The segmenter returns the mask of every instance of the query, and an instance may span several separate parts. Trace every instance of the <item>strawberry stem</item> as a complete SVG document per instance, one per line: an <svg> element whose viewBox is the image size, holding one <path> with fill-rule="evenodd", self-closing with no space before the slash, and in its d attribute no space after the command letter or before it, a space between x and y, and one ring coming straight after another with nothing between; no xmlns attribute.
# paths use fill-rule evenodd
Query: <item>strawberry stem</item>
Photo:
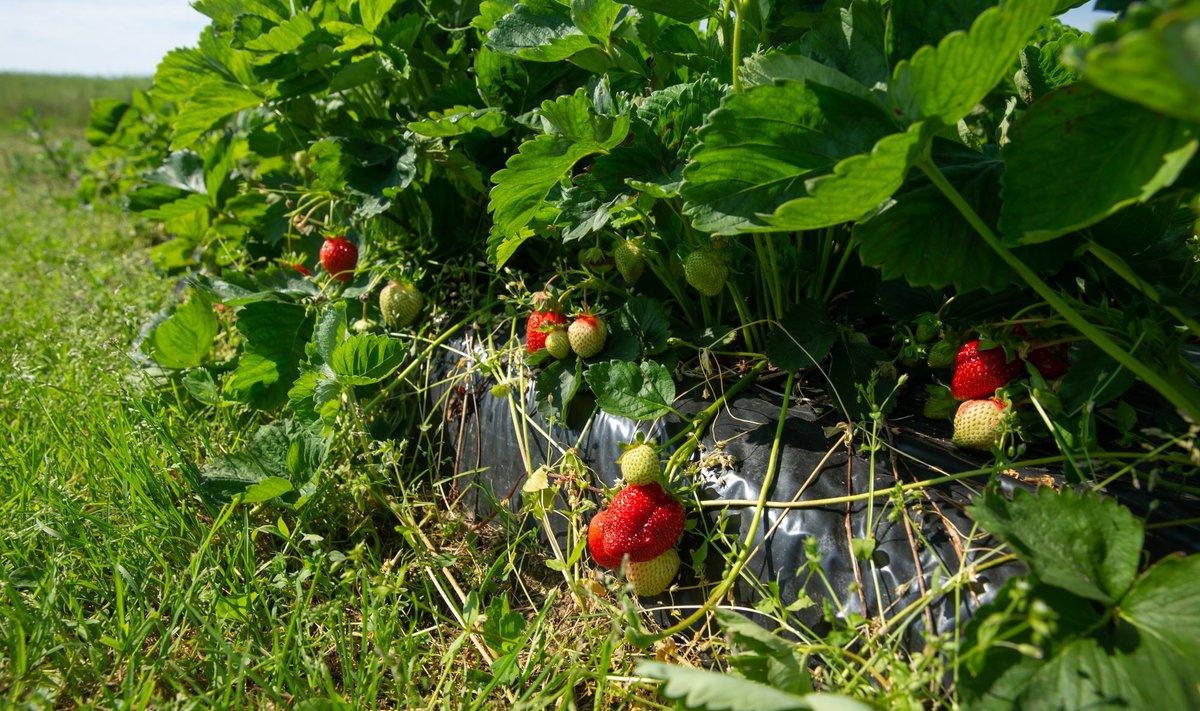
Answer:
<svg viewBox="0 0 1200 711"><path fill-rule="evenodd" d="M656 640L661 640L685 630L712 610L722 599L738 578L756 547L755 538L760 527L780 457L780 451L786 418L790 405L795 378L794 372L789 372L783 393L783 399L766 471L763 478L755 511L737 558L712 594L690 615L671 627L661 631L652 637Z"/></svg>
<svg viewBox="0 0 1200 711"><path fill-rule="evenodd" d="M1105 353L1143 380L1194 421L1200 421L1200 400L1193 394L1186 393L1116 343L1101 329L1089 321L1007 247L1000 240L965 200L928 156L924 156L915 163L968 222L990 248L1054 309Z"/></svg>

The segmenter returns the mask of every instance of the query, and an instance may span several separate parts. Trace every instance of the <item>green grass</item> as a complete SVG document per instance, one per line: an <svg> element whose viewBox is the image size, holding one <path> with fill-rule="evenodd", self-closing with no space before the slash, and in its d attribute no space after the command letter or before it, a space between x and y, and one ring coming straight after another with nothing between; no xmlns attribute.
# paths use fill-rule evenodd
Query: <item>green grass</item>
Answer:
<svg viewBox="0 0 1200 711"><path fill-rule="evenodd" d="M0 357L10 366L0 373L0 402L8 425L0 442L0 620L0 707L278 707L313 698L342 698L357 707L546 707L655 705L647 688L606 676L629 673L638 654L621 647L614 617L607 608L581 614L536 544L469 526L439 495L401 443L354 455L346 444L357 434L349 431L314 503L297 511L274 507L207 507L189 482L208 456L234 448L259 423L253 414L198 406L179 391L152 389L129 355L142 321L170 299L175 280L151 272L144 256L152 238L112 208L80 209L70 200L70 186L36 158L36 148L11 138L1 140L10 160L0 165ZM509 641L496 637L503 603L528 624ZM498 680L488 670L507 653L511 672ZM493 605L495 623L484 622L480 613Z"/></svg>
<svg viewBox="0 0 1200 711"><path fill-rule="evenodd" d="M125 98L135 89L149 88L149 77L132 77L110 78L9 73L0 73L0 131L22 131L27 127L22 115L27 110L33 110L39 118L53 129L73 129L81 132L87 124L90 113L90 100L103 97Z"/></svg>

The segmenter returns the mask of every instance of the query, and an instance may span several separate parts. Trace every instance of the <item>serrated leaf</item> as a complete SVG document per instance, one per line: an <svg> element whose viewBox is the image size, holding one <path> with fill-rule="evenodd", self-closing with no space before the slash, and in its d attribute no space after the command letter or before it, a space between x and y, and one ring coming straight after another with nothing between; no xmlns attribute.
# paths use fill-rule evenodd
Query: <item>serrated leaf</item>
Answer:
<svg viewBox="0 0 1200 711"><path fill-rule="evenodd" d="M668 17L683 23L689 23L704 18L713 16L717 9L716 5L708 0L633 0L625 4Z"/></svg>
<svg viewBox="0 0 1200 711"><path fill-rule="evenodd" d="M207 369L199 368L187 373L182 379L182 383L189 394L199 402L205 405L216 406L222 403L219 389L211 373Z"/></svg>
<svg viewBox="0 0 1200 711"><path fill-rule="evenodd" d="M889 64L886 52L886 24L882 4L876 0L840 0L825 3L821 17L813 29L802 38L801 46L805 54L851 77L869 89L887 81L889 74Z"/></svg>
<svg viewBox="0 0 1200 711"><path fill-rule="evenodd" d="M801 710L824 711L869 711L870 707L848 698L829 694L816 694L796 695L784 692L767 685L716 672L679 666L655 661L642 660L635 667L635 674L664 681L659 691L667 698L680 700L689 708L702 708L711 711L784 711Z"/></svg>
<svg viewBox="0 0 1200 711"><path fill-rule="evenodd" d="M1139 577L1108 620L1092 604L1059 588L1036 586L1021 596L1039 600L1054 619L1054 634L1046 641L1033 640L1027 630L1016 635L1006 634L1006 646L986 645L972 673L961 675L962 698L968 710L1000 711L1015 708L1043 710L1171 708L1188 709L1200 706L1200 694L1194 660L1200 652L1200 599L1191 591L1200 572L1200 556L1166 558ZM1003 629L980 635L980 629L1010 604L1014 586L1025 581L1013 580L999 593L995 601L980 610L965 632L966 645L985 644ZM1036 655L1013 651L1017 644L1036 650ZM1008 623L1018 624L1021 617Z"/></svg>
<svg viewBox="0 0 1200 711"><path fill-rule="evenodd" d="M686 200L685 208L697 229L722 234L772 228L763 218L790 201L808 196L815 179L830 174L842 159L871 151L879 140L895 130L891 122L872 102L820 85L788 82L754 87L726 98L700 131L700 142L690 155L691 160L684 172L683 194Z"/></svg>
<svg viewBox="0 0 1200 711"><path fill-rule="evenodd" d="M892 56L895 61L911 57L917 50L926 45L935 45L945 36L954 31L966 31L981 12L995 5L995 0L892 0L890 18L892 46Z"/></svg>
<svg viewBox="0 0 1200 711"><path fill-rule="evenodd" d="M773 84L780 80L817 83L843 92L871 102L879 103L868 87L841 71L802 54L789 54L775 49L764 54L753 54L743 62L741 75L743 86L748 87Z"/></svg>
<svg viewBox="0 0 1200 711"><path fill-rule="evenodd" d="M358 4L364 27L371 32L375 32L387 15L396 4L397 0L358 0Z"/></svg>
<svg viewBox="0 0 1200 711"><path fill-rule="evenodd" d="M669 317L666 308L660 300L638 295L629 299L617 313L617 318L624 330L634 335L639 345L641 355L648 356L655 355L665 350L670 332Z"/></svg>
<svg viewBox="0 0 1200 711"><path fill-rule="evenodd" d="M595 45L594 41L572 22L570 11L567 7L553 0L532 0L515 5L512 12L499 19L492 30L487 33L489 48L495 52L531 61L544 62L559 62Z"/></svg>
<svg viewBox="0 0 1200 711"><path fill-rule="evenodd" d="M239 401L251 403L260 408L268 409L282 404L299 371L299 365L305 355L305 345L312 332L312 320L303 307L292 304L262 301L247 304L238 311L237 328L245 342L243 355L235 371L226 383L226 394Z"/></svg>
<svg viewBox="0 0 1200 711"><path fill-rule="evenodd" d="M910 285L940 288L951 285L963 293L976 289L999 291L1017 279L1015 273L981 238L936 186L922 175L910 176L908 184L870 218L854 223L853 232L863 263L879 267L885 279L904 278ZM1000 208L998 196L1004 165L992 157L972 153L968 155L950 155L947 164L939 164L939 168L967 203L986 224L995 224ZM1020 248L1016 254L1040 271L1053 272L1071 252L1072 246L1064 242ZM958 153L970 153L965 149L958 149Z"/></svg>
<svg viewBox="0 0 1200 711"><path fill-rule="evenodd" d="M257 94L241 86L227 82L211 81L198 86L181 108L175 120L171 146L176 149L194 146L204 134L211 130L233 115L241 111L259 106L263 101Z"/></svg>
<svg viewBox="0 0 1200 711"><path fill-rule="evenodd" d="M1200 29L1200 19L1194 11L1165 14L1151 27L1127 33L1115 42L1096 46L1072 63L1087 81L1109 93L1167 115L1200 123Z"/></svg>
<svg viewBox="0 0 1200 711"><path fill-rule="evenodd" d="M218 325L211 301L203 292L193 291L191 298L151 332L148 341L148 351L152 358L163 367L180 369L196 367L204 362L217 334Z"/></svg>
<svg viewBox="0 0 1200 711"><path fill-rule="evenodd" d="M1023 0L988 9L978 16L968 31L950 33L935 47L926 46L896 66L888 93L889 104L896 115L910 122L933 119L946 126L952 126L971 111L1009 72L1019 52L1031 35L1048 19L1055 8L1056 0Z"/></svg>
<svg viewBox="0 0 1200 711"><path fill-rule="evenodd" d="M98 146L106 142L116 130L122 119L131 107L130 103L122 100L107 98L91 99L91 111L85 137L86 141L93 146Z"/></svg>
<svg viewBox="0 0 1200 711"><path fill-rule="evenodd" d="M837 328L830 318L825 304L814 300L804 300L789 309L788 313L779 326L773 329L768 340L767 355L772 365L785 371L794 371L820 363L827 357L837 335Z"/></svg>
<svg viewBox="0 0 1200 711"><path fill-rule="evenodd" d="M508 132L507 117L504 112L496 108L475 109L465 106L456 106L441 112L430 112L428 119L410 122L407 127L416 133L426 136L447 138L469 134L476 131L496 137Z"/></svg>
<svg viewBox="0 0 1200 711"><path fill-rule="evenodd" d="M289 420L284 420L259 428L241 450L214 458L200 472L201 493L211 502L226 503L239 493L251 497L245 501L263 501L281 496L294 502L299 497L287 495L300 490L311 481L328 452L328 442L313 430ZM293 458L288 455L295 450L304 450L310 454L301 458Z"/></svg>
<svg viewBox="0 0 1200 711"><path fill-rule="evenodd" d="M1142 524L1129 511L1110 498L1096 494L1077 494L1069 489L1057 492L1047 486L1034 495L1024 490L1016 490L1011 501L995 491L988 491L968 509L969 513L986 530L1009 545L1042 581L1068 590L1077 595L1112 605L1127 592L1135 577L1143 538Z"/></svg>
<svg viewBox="0 0 1200 711"><path fill-rule="evenodd" d="M669 413L675 396L675 386L670 374L665 367L655 361L645 361L638 365L626 361L612 360L591 365L583 375L595 396L599 407L609 414L636 420L650 420Z"/></svg>
<svg viewBox="0 0 1200 711"><path fill-rule="evenodd" d="M925 123L913 124L905 133L884 136L868 153L851 157L836 163L832 173L805 181L807 196L784 203L772 214L762 219L776 230L799 231L829 226L859 219L882 203L900 188L909 169L932 134Z"/></svg>
<svg viewBox="0 0 1200 711"><path fill-rule="evenodd" d="M628 114L614 118L597 116L578 106L572 110L573 116L570 124L573 138L560 135L542 135L521 145L516 154L509 158L505 168L497 172L492 179L495 185L490 194L489 210L493 213L494 229L501 240L508 240L517 235L541 208L551 189L584 157L609 150L621 142L629 132L630 120Z"/></svg>
<svg viewBox="0 0 1200 711"><path fill-rule="evenodd" d="M1006 243L1015 244L1042 242L1094 224L1129 204L1145 201L1177 179L1200 146L1200 135L1194 125L1155 113L1081 83L1060 89L1034 104L1009 131L1010 142L1001 153L1007 166L1002 193L1004 202L999 224ZM1095 180L1079 181L1081 175L1097 175ZM1105 146L1102 155L1096 152L1096 146Z"/></svg>
<svg viewBox="0 0 1200 711"><path fill-rule="evenodd" d="M406 354L406 348L400 340L384 335L355 335L340 343L333 352L329 364L336 375L339 382L349 385L366 385L378 382L395 371L403 361Z"/></svg>

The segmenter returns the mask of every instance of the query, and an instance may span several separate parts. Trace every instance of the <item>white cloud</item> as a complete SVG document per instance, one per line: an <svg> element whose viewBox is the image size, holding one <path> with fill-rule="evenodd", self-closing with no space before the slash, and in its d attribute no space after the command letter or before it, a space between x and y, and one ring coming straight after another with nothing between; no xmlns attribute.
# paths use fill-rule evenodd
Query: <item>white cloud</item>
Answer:
<svg viewBox="0 0 1200 711"><path fill-rule="evenodd" d="M190 7L187 0L0 0L0 16L6 19L0 26L0 71L102 75L151 75L164 54L177 47L194 45L208 19Z"/></svg>

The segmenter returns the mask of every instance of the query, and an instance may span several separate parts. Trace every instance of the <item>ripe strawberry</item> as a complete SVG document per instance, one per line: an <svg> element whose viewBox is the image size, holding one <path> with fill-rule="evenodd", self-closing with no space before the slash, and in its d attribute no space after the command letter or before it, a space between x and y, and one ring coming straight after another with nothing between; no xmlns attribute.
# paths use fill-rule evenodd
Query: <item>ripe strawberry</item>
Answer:
<svg viewBox="0 0 1200 711"><path fill-rule="evenodd" d="M618 568L622 562L623 556L610 554L605 547L605 529L608 510L601 510L594 516L589 524L588 533L588 545L593 558L600 567L611 569Z"/></svg>
<svg viewBox="0 0 1200 711"><path fill-rule="evenodd" d="M586 313L577 317L568 328L568 335L571 349L582 358L589 358L596 355L603 349L607 336L607 328L603 320L594 315Z"/></svg>
<svg viewBox="0 0 1200 711"><path fill-rule="evenodd" d="M342 236L327 238L320 250L319 256L323 268L335 279L342 282L348 282L353 278L358 259L358 248L354 243Z"/></svg>
<svg viewBox="0 0 1200 711"><path fill-rule="evenodd" d="M1034 365L1043 378L1051 380L1063 377L1069 369L1068 348L1066 344L1060 343L1055 345L1034 349L1028 355L1027 360Z"/></svg>
<svg viewBox="0 0 1200 711"><path fill-rule="evenodd" d="M1023 368L1018 360L1007 361L1003 348L994 348L987 350L979 350L980 340L972 340L963 345L957 354L951 384L951 392L956 399L969 400L991 396L999 388L1005 385L1018 375Z"/></svg>
<svg viewBox="0 0 1200 711"><path fill-rule="evenodd" d="M526 329L526 342L527 350L531 355L545 348L546 337L555 325L567 325L567 319L559 312L553 309L544 311L534 311L527 320Z"/></svg>
<svg viewBox="0 0 1200 711"><path fill-rule="evenodd" d="M1032 348L1026 357L1027 361L1035 366L1039 373L1047 380L1057 379L1065 375L1069 368L1068 347L1063 342L1055 345ZM1015 335L1022 338L1031 340L1030 335L1023 325L1018 324L1013 330Z"/></svg>
<svg viewBox="0 0 1200 711"><path fill-rule="evenodd" d="M657 595L665 591L675 577L680 566L680 557L676 549L671 548L660 555L646 562L635 562L630 564L626 572L627 579L634 587L635 593L640 596L652 596Z"/></svg>
<svg viewBox="0 0 1200 711"><path fill-rule="evenodd" d="M553 357L560 360L565 358L570 354L571 350L570 342L567 329L558 326L545 335L545 348Z"/></svg>
<svg viewBox="0 0 1200 711"><path fill-rule="evenodd" d="M625 281L631 284L635 284L645 271L645 260L641 244L634 240L625 240L618 243L613 252L613 256L617 269Z"/></svg>
<svg viewBox="0 0 1200 711"><path fill-rule="evenodd" d="M627 448L618 460L621 469L623 480L628 485L648 484L657 480L662 472L659 457L656 447L648 443L637 443Z"/></svg>
<svg viewBox="0 0 1200 711"><path fill-rule="evenodd" d="M999 443L1006 406L999 400L992 398L984 400L970 400L962 403L955 414L952 440L955 445L967 449L989 451Z"/></svg>
<svg viewBox="0 0 1200 711"><path fill-rule="evenodd" d="M728 267L717 252L707 249L699 249L689 253L684 262L684 268L685 278L688 283L703 294L710 296L715 296L721 293L728 277Z"/></svg>
<svg viewBox="0 0 1200 711"><path fill-rule="evenodd" d="M674 545L683 531L686 516L681 505L658 482L644 485L633 485L623 488L614 498L607 511L607 515L603 525L603 553L610 558L628 556L632 562L644 562L659 556Z"/></svg>
<svg viewBox="0 0 1200 711"><path fill-rule="evenodd" d="M403 328L413 323L416 319L424 304L423 294L410 282L406 281L393 281L381 290L379 298L379 305L385 321L390 328Z"/></svg>

